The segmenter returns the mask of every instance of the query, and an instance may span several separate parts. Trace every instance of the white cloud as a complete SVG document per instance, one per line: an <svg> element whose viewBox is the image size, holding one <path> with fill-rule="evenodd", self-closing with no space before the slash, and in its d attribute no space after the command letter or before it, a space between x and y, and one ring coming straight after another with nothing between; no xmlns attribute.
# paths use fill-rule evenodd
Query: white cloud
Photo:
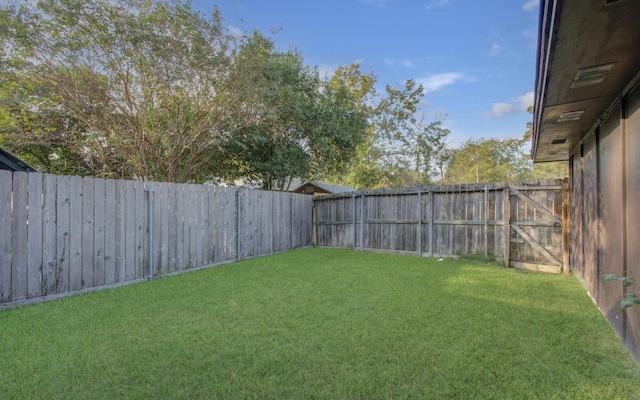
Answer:
<svg viewBox="0 0 640 400"><path fill-rule="evenodd" d="M539 4L539 0L530 0L525 3L522 5L523 10L527 11L531 11L535 9Z"/></svg>
<svg viewBox="0 0 640 400"><path fill-rule="evenodd" d="M534 102L534 93L535 92L531 91L525 94L514 99L513 100L519 103L522 109L526 110L528 107L533 106Z"/></svg>
<svg viewBox="0 0 640 400"><path fill-rule="evenodd" d="M493 57L494 56L500 53L502 49L502 45L501 47L498 43L493 43L491 49L490 53Z"/></svg>
<svg viewBox="0 0 640 400"><path fill-rule="evenodd" d="M491 119L501 119L517 113L525 112L527 108L533 105L534 99L534 92L532 91L520 96L510 99L509 103L502 102L492 104L491 110L483 113L484 116Z"/></svg>
<svg viewBox="0 0 640 400"><path fill-rule="evenodd" d="M424 7L427 11L428 10L435 8L439 8L451 5L451 2L448 0L433 0L433 1Z"/></svg>
<svg viewBox="0 0 640 400"><path fill-rule="evenodd" d="M434 75L427 77L415 79L417 83L422 85L424 89L425 93L432 92L436 91L444 87L452 84L464 78L465 78L464 74L456 72L452 72L448 73L444 73Z"/></svg>
<svg viewBox="0 0 640 400"><path fill-rule="evenodd" d="M520 108L512 104L508 103L494 103L491 108L491 111L486 112L482 113L487 117L491 119L500 119L504 118L522 111Z"/></svg>

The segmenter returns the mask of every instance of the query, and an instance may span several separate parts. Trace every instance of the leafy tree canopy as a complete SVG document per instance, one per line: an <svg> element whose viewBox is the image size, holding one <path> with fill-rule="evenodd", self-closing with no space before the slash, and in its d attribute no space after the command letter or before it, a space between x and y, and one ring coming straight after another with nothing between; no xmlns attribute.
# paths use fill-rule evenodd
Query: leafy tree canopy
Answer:
<svg viewBox="0 0 640 400"><path fill-rule="evenodd" d="M566 163L532 164L524 148L530 137L531 125L522 139L471 139L455 150L448 147L444 114L429 120L423 110L425 89L413 80L395 86L387 85L381 94L376 93L376 75L362 72L358 64L338 67L331 77L321 80L317 68L309 67L298 50L278 50L271 39L256 31L236 36L227 31L216 7L207 15L194 11L188 2L164 0L41 0L34 4L13 0L0 6L0 143L45 172L119 178L140 178L178 182L245 181L270 189L286 189L293 178L322 180L363 189L445 183L541 179L566 176Z"/></svg>
<svg viewBox="0 0 640 400"><path fill-rule="evenodd" d="M362 138L366 119L352 103L346 91L327 87L319 80L317 71L307 66L298 51L278 52L270 39L258 33L238 37L228 33L216 8L207 16L192 10L189 3L160 0L41 0L34 5L11 3L0 8L0 19L3 27L0 31L0 143L23 156L45 171L122 178L142 177L156 180L201 182L212 179L231 179L260 180L268 188L281 179L342 170Z"/></svg>

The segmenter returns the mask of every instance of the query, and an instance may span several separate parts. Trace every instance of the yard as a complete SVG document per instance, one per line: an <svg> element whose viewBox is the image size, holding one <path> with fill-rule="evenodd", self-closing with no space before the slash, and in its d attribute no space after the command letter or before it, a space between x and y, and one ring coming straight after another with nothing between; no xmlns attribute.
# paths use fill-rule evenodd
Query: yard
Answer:
<svg viewBox="0 0 640 400"><path fill-rule="evenodd" d="M142 399L233 398L282 399L325 398L329 399L380 398L509 398L624 399L640 398L640 370L578 281L572 277L507 270L473 258L437 260L418 257L324 249L304 249L115 289L0 312L0 385L2 398L138 398Z"/></svg>

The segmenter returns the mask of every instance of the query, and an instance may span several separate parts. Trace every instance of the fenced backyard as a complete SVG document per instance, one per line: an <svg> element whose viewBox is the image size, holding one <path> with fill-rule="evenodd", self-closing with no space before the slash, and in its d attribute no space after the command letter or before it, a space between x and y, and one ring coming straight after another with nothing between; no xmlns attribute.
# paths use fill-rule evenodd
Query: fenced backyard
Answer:
<svg viewBox="0 0 640 400"><path fill-rule="evenodd" d="M204 185L97 179L34 173L0 171L0 303L14 303L23 300L136 281L152 275L157 276L187 269L311 246L311 198L305 195L218 187Z"/></svg>
<svg viewBox="0 0 640 400"><path fill-rule="evenodd" d="M0 352L0 385L8 398L84 398L195 398L199 397L326 398L424 397L429 398L639 398L640 371L574 277L498 269L483 256L493 254L502 265L548 272L567 271L567 181L555 181L514 184L465 185L386 191L371 191L321 197L200 185L110 180L0 171ZM28 307L11 308L16 304L132 283L140 284ZM145 279L246 259L241 263L150 282ZM344 249L307 249L255 259L251 258L312 245ZM357 249L431 256L427 258L344 250Z"/></svg>
<svg viewBox="0 0 640 400"><path fill-rule="evenodd" d="M569 213L568 183L565 179L510 184L504 183L472 184L358 192L332 195L314 199L314 242L317 246L406 253L436 257L478 253L494 256L506 266L545 272L568 272L568 217Z"/></svg>

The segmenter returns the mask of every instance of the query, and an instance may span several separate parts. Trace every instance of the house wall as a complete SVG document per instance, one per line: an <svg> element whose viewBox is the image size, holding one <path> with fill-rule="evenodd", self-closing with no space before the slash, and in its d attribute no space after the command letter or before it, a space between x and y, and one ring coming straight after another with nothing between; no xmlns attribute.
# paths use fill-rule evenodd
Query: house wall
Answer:
<svg viewBox="0 0 640 400"><path fill-rule="evenodd" d="M640 361L640 304L620 311L619 304L625 292L640 291L640 233L637 228L640 223L640 89L636 87L582 145L572 155L570 160L572 201L571 212L571 265L576 274L583 282L589 293L618 335L636 358ZM615 274L619 276L633 276L638 283L629 288L625 289L621 282L603 280L605 274Z"/></svg>

